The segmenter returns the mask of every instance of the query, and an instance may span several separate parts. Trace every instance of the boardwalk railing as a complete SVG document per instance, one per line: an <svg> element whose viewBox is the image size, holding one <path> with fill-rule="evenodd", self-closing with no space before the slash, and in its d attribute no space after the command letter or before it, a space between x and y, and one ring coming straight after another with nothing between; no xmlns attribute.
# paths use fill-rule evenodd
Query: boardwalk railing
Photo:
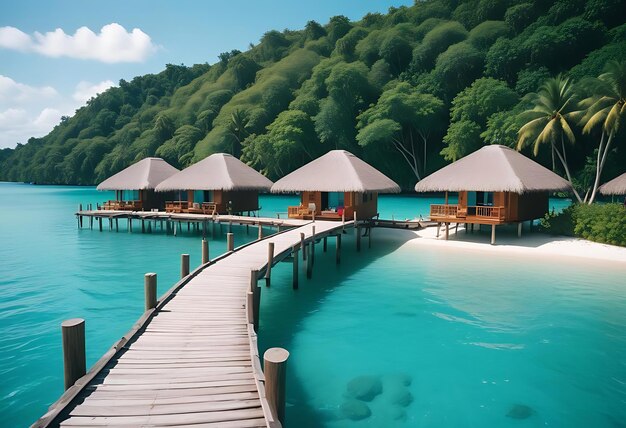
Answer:
<svg viewBox="0 0 626 428"><path fill-rule="evenodd" d="M456 218L457 216L459 205L437 204L432 204L430 208L430 214L431 218L434 217L449 217Z"/></svg>

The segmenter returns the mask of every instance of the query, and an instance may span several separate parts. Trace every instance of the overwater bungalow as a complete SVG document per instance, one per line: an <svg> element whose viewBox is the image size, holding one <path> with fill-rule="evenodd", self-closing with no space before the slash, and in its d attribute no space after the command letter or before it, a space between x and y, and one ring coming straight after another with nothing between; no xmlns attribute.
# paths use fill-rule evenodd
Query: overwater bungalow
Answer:
<svg viewBox="0 0 626 428"><path fill-rule="evenodd" d="M201 214L231 214L257 211L259 207L258 196L259 191L268 191L273 183L261 174L231 155L223 153L218 153L209 156L201 161L188 167L159 184L156 188L156 192L177 191L179 195L179 200L166 202L166 212L183 212Z"/></svg>
<svg viewBox="0 0 626 428"><path fill-rule="evenodd" d="M617 195L626 196L626 173L625 173L609 181L598 188L599 192L604 195ZM625 200L625 206L626 204L626 198Z"/></svg>
<svg viewBox="0 0 626 428"><path fill-rule="evenodd" d="M105 180L97 186L97 190L115 190L115 200L110 200L103 204L102 208L106 210L128 210L135 211L161 209L165 208L165 199L167 195L155 193L154 188L164 180L179 172L179 170L160 158L150 157L139 161Z"/></svg>
<svg viewBox="0 0 626 428"><path fill-rule="evenodd" d="M492 225L492 243L495 243L495 226L506 224L518 224L518 233L521 233L521 223L543 217L548 211L549 192L571 190L570 184L563 178L511 148L499 145L489 145L435 172L416 184L415 188L416 192L445 192L445 204L431 204L430 211L431 220L447 226L451 223L470 225ZM458 202L453 204L448 204L448 195L451 191L458 193Z"/></svg>
<svg viewBox="0 0 626 428"><path fill-rule="evenodd" d="M301 200L300 205L288 207L288 218L309 219L316 218L333 220L348 219L353 219L355 213L358 220L364 220L377 216L378 193L400 193L400 188L396 183L368 164L351 153L343 150L333 150L296 170L279 180L272 186L271 193L300 192Z"/></svg>

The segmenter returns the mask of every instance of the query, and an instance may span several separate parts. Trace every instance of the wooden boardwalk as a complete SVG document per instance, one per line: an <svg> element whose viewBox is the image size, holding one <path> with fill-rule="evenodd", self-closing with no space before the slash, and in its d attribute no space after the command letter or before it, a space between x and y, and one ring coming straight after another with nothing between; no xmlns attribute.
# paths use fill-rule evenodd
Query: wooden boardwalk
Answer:
<svg viewBox="0 0 626 428"><path fill-rule="evenodd" d="M146 312L131 331L94 365L90 371L62 396L34 426L167 426L276 427L281 426L265 398L264 376L260 364L249 289L259 292L257 270L262 275L267 269L269 241L274 243L274 264L289 255L301 244L301 233L305 233L305 241L312 242L312 226L315 226L315 238L319 239L341 232L342 224L337 222L315 221L256 241L225 254L197 269L178 283L163 296L156 308ZM347 222L345 227L351 227L353 222Z"/></svg>

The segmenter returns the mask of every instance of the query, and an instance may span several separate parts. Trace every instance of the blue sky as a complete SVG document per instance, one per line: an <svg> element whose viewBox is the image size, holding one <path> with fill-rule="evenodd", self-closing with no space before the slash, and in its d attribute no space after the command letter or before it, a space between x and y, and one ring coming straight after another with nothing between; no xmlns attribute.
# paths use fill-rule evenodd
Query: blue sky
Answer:
<svg viewBox="0 0 626 428"><path fill-rule="evenodd" d="M63 115L70 115L90 97L122 79L130 80L134 76L161 71L167 63L191 65L195 63L215 63L219 53L234 49L247 50L249 43L256 43L267 30L300 29L311 19L325 24L332 15L344 15L356 21L369 12L386 12L390 6L411 5L413 0L321 0L306 2L281 0L269 1L233 0L221 2L213 1L116 0L104 2L88 1L45 1L21 0L0 3L0 148L13 147L19 142L24 144L29 137L46 135Z"/></svg>

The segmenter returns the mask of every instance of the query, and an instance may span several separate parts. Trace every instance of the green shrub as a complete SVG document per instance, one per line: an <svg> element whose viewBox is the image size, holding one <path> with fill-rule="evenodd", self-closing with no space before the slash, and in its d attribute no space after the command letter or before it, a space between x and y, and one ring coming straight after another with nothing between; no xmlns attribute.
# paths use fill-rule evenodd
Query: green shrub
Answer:
<svg viewBox="0 0 626 428"><path fill-rule="evenodd" d="M589 205L583 204L572 205L558 214L548 214L541 221L542 228L549 233L562 235L575 236L592 241L626 247L626 208L620 204L613 203L609 204L596 204Z"/></svg>

